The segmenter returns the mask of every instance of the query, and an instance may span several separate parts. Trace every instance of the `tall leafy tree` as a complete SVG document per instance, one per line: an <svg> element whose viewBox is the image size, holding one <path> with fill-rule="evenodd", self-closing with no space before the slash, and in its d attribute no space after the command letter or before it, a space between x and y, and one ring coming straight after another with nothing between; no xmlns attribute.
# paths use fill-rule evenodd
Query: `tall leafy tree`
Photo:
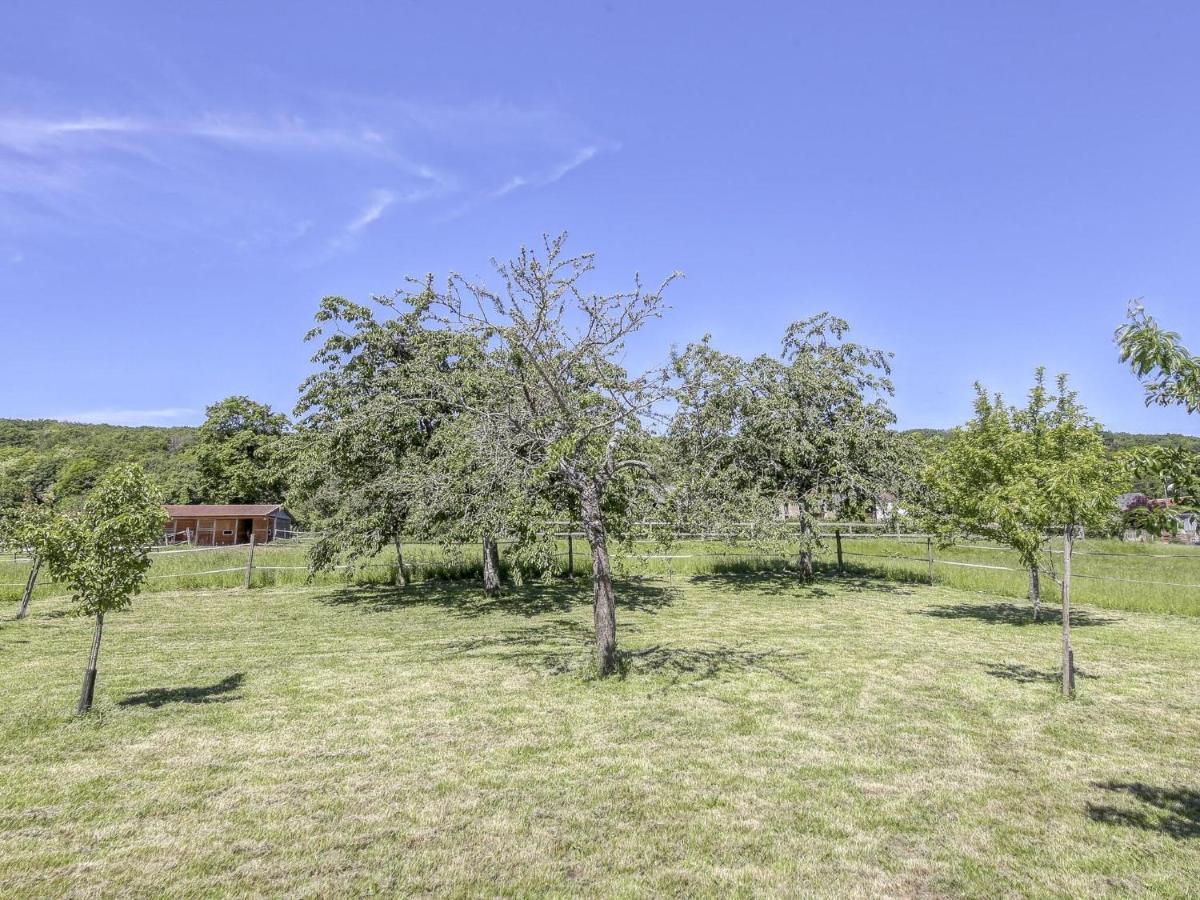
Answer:
<svg viewBox="0 0 1200 900"><path fill-rule="evenodd" d="M75 513L57 515L50 527L44 550L47 565L55 579L70 588L75 613L94 618L93 638L77 709L81 715L92 707L105 615L127 608L140 590L151 563L150 550L161 531L165 516L160 495L138 465L121 465L107 471Z"/></svg>
<svg viewBox="0 0 1200 900"><path fill-rule="evenodd" d="M708 338L674 356L674 369L679 382L676 411L668 432L673 467L669 502L673 517L690 528L708 530L733 522L751 523L755 539L799 544L799 571L804 580L813 577L812 553L819 540L816 525L824 511L849 509L874 501L885 492L898 490L907 470L908 445L892 428L896 418L886 402L892 393L889 354L845 339L850 326L844 320L822 313L789 326L778 357L764 355L749 360L715 350ZM798 518L784 520L779 511L785 502Z"/></svg>
<svg viewBox="0 0 1200 900"><path fill-rule="evenodd" d="M195 502L218 503L251 503L280 502L286 489L286 472L282 457L283 442L290 426L287 417L245 396L238 395L226 398L207 408L205 421L198 431L197 441L187 450L195 468L189 488L190 498Z"/></svg>
<svg viewBox="0 0 1200 900"><path fill-rule="evenodd" d="M288 451L292 484L290 497L324 529L309 555L313 569L327 568L342 560L360 562L376 556L385 546L395 546L398 585L406 580L402 539L410 531L426 485L429 441L446 414L446 405L431 389L449 371L449 335L429 330L423 305L409 306L400 298L376 297L376 308L338 297L325 297L308 340L322 340L312 360L321 368L303 383L297 409L297 434Z"/></svg>
<svg viewBox="0 0 1200 900"><path fill-rule="evenodd" d="M564 235L546 239L541 253L524 248L512 260L496 264L498 288L452 273L443 289L435 290L431 278L421 290L433 294L433 308L443 329L469 335L487 351L478 375L482 389L460 407L475 434L487 439L474 440L481 467L490 472L515 472L540 491L560 487L579 516L591 552L597 668L603 676L617 667L615 595L609 549L612 502L624 477L645 470L646 425L671 391L665 367L633 375L621 364L626 340L663 312L663 293L672 278L647 291L636 277L631 290L601 294L586 290L585 281L594 268L593 254L568 255Z"/></svg>

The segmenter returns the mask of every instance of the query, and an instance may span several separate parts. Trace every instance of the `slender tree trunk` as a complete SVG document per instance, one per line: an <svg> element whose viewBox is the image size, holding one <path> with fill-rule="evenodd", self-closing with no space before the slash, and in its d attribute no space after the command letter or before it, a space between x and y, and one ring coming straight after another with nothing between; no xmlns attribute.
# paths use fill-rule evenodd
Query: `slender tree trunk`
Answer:
<svg viewBox="0 0 1200 900"><path fill-rule="evenodd" d="M402 546L402 542L399 536L393 537L397 560L397 567L395 579L395 583L398 588L402 588L406 586L407 582L404 567L404 559Z"/></svg>
<svg viewBox="0 0 1200 900"><path fill-rule="evenodd" d="M40 558L35 554L32 559L32 567L25 586L21 601L15 618L19 620L27 616L32 597L35 590L40 568L41 562Z"/></svg>
<svg viewBox="0 0 1200 900"><path fill-rule="evenodd" d="M1040 574L1036 563L1030 567L1030 598L1033 604L1033 617L1035 622L1039 621L1040 615Z"/></svg>
<svg viewBox="0 0 1200 900"><path fill-rule="evenodd" d="M605 525L601 508L599 486L589 481L581 493L581 513L583 528L590 547L592 559L594 618L597 666L600 676L607 676L617 669L617 649L615 607L615 599Z"/></svg>
<svg viewBox="0 0 1200 900"><path fill-rule="evenodd" d="M801 524L800 531L800 548L798 557L799 579L806 583L812 581L814 576L813 555L809 535L809 530L806 524Z"/></svg>
<svg viewBox="0 0 1200 900"><path fill-rule="evenodd" d="M483 578L485 593L489 596L496 596L501 590L500 572L500 564L497 544L493 536L485 536L483 540Z"/></svg>
<svg viewBox="0 0 1200 900"><path fill-rule="evenodd" d="M1064 538L1062 599L1062 688L1064 696L1071 697L1074 693L1074 675L1073 652L1071 644L1070 621L1070 611L1071 571L1074 537L1074 528L1068 524Z"/></svg>
<svg viewBox="0 0 1200 900"><path fill-rule="evenodd" d="M76 713L81 715L89 711L92 705L97 674L98 661L103 629L103 613L97 613L95 621L95 626L89 658L88 668L85 670L81 693Z"/></svg>

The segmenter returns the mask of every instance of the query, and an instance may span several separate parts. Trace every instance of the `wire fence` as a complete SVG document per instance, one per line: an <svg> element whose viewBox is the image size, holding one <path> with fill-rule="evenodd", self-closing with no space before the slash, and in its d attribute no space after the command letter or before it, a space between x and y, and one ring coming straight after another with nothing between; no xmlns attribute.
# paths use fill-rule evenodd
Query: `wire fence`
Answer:
<svg viewBox="0 0 1200 900"><path fill-rule="evenodd" d="M1029 589L1020 583L1031 576L1014 549L973 537L949 543L932 534L886 532L871 523L855 523L856 531L821 531L812 559L819 572L859 572L907 581L923 581L1017 595ZM185 589L253 587L286 583L344 581L377 583L394 581L399 569L390 549L375 559L341 563L314 573L307 552L320 532L292 532L273 541L222 546L162 546L152 549L148 585ZM1151 546L1139 551L1112 542L1090 539L1076 543L1073 577L1089 584L1087 600L1103 605L1200 614L1200 556L1200 549L1181 547L1170 553ZM750 539L734 527L692 531L614 542L610 552L615 572L624 575L679 576L797 572L800 567L800 543ZM405 574L412 580L480 577L482 570L482 545L425 541L404 541ZM550 535L557 543L548 572L524 572L526 578L586 575L590 568L590 554L582 532L567 527ZM19 550L0 557L0 598L22 596L29 586L33 559ZM1048 543L1039 554L1038 573L1059 584L1063 547ZM33 588L43 596L66 590L43 572ZM501 538L497 543L508 547L513 539Z"/></svg>

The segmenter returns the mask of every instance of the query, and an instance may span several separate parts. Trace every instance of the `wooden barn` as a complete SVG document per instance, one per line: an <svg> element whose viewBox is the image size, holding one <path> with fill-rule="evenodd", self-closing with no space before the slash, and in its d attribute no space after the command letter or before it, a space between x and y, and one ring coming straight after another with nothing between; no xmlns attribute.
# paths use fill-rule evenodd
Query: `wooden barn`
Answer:
<svg viewBox="0 0 1200 900"><path fill-rule="evenodd" d="M163 530L166 543L190 543L202 546L217 546L249 543L252 534L256 543L266 543L291 532L293 523L289 514L278 504L204 504L174 505L168 504L165 509L170 520Z"/></svg>

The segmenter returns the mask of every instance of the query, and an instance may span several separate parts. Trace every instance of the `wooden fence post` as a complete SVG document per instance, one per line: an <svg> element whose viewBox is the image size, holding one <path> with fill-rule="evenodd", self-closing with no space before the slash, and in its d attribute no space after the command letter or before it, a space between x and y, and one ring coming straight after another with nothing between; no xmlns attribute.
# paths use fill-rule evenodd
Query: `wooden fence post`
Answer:
<svg viewBox="0 0 1200 900"><path fill-rule="evenodd" d="M250 541L248 547L248 553L245 572L244 588L248 590L251 588L255 547L255 536L251 532Z"/></svg>
<svg viewBox="0 0 1200 900"><path fill-rule="evenodd" d="M567 575L569 580L574 580L574 562L573 539L572 533L569 530L567 534L568 544L567 552L568 558Z"/></svg>
<svg viewBox="0 0 1200 900"><path fill-rule="evenodd" d="M927 553L928 575L928 581L931 586L934 582L934 560L932 538L931 536L927 536Z"/></svg>
<svg viewBox="0 0 1200 900"><path fill-rule="evenodd" d="M23 593L21 602L15 618L22 619L27 616L33 593L36 587L41 561L40 557L34 554L31 563L31 569Z"/></svg>
<svg viewBox="0 0 1200 900"><path fill-rule="evenodd" d="M843 554L842 535L840 529L836 529L835 533L837 560L837 565L839 574L843 573L844 569L843 560Z"/></svg>
<svg viewBox="0 0 1200 900"><path fill-rule="evenodd" d="M1072 697L1074 693L1074 669L1070 630L1071 571L1074 537L1074 529L1072 525L1067 525L1064 536L1062 597L1062 689L1064 697Z"/></svg>

